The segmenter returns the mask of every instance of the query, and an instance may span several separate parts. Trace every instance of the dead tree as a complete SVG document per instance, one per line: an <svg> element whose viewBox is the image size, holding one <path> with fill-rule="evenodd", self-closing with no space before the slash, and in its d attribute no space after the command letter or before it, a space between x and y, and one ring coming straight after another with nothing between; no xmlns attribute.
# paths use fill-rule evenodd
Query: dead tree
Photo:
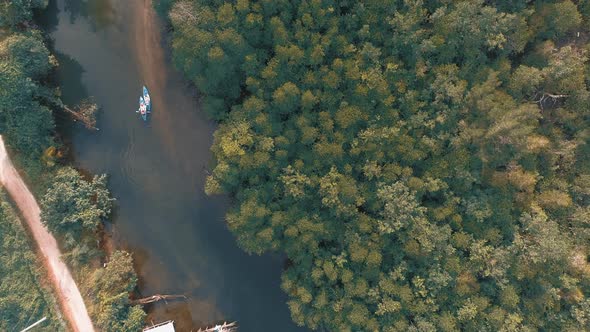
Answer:
<svg viewBox="0 0 590 332"><path fill-rule="evenodd" d="M96 126L96 113L98 109L98 105L88 100L83 100L80 104L76 106L74 111L65 105L63 105L63 109L67 112L73 117L74 121L79 121L83 123L86 128L94 130L100 130Z"/></svg>
<svg viewBox="0 0 590 332"><path fill-rule="evenodd" d="M558 94L544 93L536 100L533 101L538 104L539 104L539 106L543 111L545 103L551 103L551 105L554 105L561 99L569 97L569 95L563 94Z"/></svg>

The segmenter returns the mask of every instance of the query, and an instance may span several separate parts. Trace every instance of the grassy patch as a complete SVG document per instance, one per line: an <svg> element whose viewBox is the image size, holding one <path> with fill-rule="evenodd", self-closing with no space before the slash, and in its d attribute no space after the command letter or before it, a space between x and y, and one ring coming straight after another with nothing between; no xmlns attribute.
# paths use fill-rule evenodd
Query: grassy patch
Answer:
<svg viewBox="0 0 590 332"><path fill-rule="evenodd" d="M21 222L8 202L4 193L0 193L0 273L2 277L0 281L0 331L18 331L23 329L45 316L47 320L37 327L35 331L65 331L64 323L58 313L56 301L51 295L49 290L42 286L42 271L34 253L27 234Z"/></svg>

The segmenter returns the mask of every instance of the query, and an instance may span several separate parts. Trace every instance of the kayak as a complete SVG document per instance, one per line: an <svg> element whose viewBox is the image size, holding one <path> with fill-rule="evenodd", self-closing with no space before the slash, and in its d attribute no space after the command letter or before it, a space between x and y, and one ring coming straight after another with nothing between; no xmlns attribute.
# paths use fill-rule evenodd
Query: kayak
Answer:
<svg viewBox="0 0 590 332"><path fill-rule="evenodd" d="M139 108L136 112L140 113L141 116L144 121L147 121L147 111L146 106L144 100L144 98L140 96L139 99Z"/></svg>
<svg viewBox="0 0 590 332"><path fill-rule="evenodd" d="M143 86L143 98L145 102L147 109L148 112L151 112L151 99L147 88L145 87L147 86Z"/></svg>

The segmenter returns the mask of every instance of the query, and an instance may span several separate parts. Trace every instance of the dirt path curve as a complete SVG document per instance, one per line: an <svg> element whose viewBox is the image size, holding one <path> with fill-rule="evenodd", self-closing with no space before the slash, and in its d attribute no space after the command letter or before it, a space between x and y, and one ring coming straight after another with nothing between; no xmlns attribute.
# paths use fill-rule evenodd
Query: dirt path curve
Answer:
<svg viewBox="0 0 590 332"><path fill-rule="evenodd" d="M94 329L81 295L71 274L67 267L61 259L61 254L55 239L43 225L40 218L40 209L34 197L12 164L7 154L2 137L0 135L0 181L17 205L38 247L50 277L54 289L57 295L63 312L73 330L77 332L92 332Z"/></svg>

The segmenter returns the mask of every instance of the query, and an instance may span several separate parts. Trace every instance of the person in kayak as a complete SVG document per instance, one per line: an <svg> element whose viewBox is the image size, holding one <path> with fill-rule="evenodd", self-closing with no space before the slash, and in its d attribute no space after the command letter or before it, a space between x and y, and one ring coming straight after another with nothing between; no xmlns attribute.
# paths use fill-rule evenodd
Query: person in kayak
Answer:
<svg viewBox="0 0 590 332"><path fill-rule="evenodd" d="M141 113L143 116L146 112L146 106L143 102L140 106L138 111L135 111Z"/></svg>
<svg viewBox="0 0 590 332"><path fill-rule="evenodd" d="M150 98L149 94L146 94L144 97L144 99L146 106L149 105L150 105Z"/></svg>

